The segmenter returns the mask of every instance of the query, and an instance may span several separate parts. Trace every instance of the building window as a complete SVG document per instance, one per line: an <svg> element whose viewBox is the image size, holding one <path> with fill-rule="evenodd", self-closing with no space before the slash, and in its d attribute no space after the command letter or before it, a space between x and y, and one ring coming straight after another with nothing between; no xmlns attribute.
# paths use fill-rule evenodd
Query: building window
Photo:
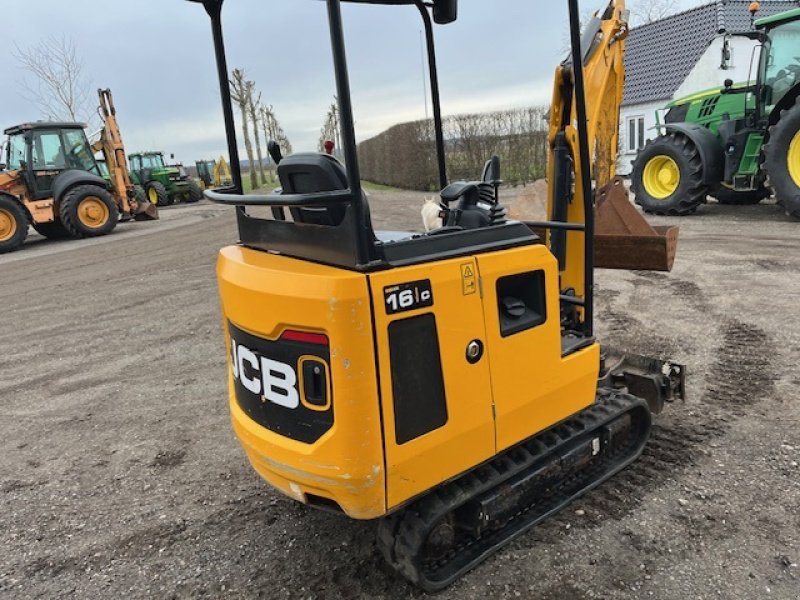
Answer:
<svg viewBox="0 0 800 600"><path fill-rule="evenodd" d="M628 153L635 153L645 146L645 121L644 116L634 116L626 118L627 128L627 149Z"/></svg>

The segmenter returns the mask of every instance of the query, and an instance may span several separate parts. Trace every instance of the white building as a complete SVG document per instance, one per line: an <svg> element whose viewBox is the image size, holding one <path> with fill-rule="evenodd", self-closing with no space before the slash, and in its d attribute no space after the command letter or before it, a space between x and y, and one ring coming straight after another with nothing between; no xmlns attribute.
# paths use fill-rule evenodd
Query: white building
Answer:
<svg viewBox="0 0 800 600"><path fill-rule="evenodd" d="M620 117L620 151L618 165L619 175L630 175L632 162L647 140L657 137L656 113L672 100L713 87L721 87L727 78L737 82L747 81L750 76L751 58L754 63L751 77L755 77L757 56L753 60L755 43L744 38L730 37L733 33L751 30L750 0L718 0L633 29L627 39L625 55L626 71L626 85ZM798 2L791 0L764 0L756 18L766 17L796 7Z"/></svg>

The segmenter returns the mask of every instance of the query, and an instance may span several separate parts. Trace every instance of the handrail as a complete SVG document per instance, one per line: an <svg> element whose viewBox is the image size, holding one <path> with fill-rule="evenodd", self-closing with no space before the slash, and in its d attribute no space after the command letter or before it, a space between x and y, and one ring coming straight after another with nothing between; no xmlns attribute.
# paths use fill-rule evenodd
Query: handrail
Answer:
<svg viewBox="0 0 800 600"><path fill-rule="evenodd" d="M585 232L586 228L584 224L580 223L572 223L557 221L523 221L521 222L530 228L550 229Z"/></svg>
<svg viewBox="0 0 800 600"><path fill-rule="evenodd" d="M244 195L207 190L203 193L210 201L231 206L257 206L280 207L324 207L332 205L344 204L355 201L352 191L348 189L323 192L296 194L288 194Z"/></svg>

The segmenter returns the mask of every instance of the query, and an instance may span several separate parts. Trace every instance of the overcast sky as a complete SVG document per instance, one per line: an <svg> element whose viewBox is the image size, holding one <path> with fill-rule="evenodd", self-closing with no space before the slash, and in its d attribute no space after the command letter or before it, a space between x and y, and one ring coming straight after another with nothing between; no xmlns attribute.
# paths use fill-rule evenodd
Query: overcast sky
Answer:
<svg viewBox="0 0 800 600"><path fill-rule="evenodd" d="M5 58L0 64L3 95L0 104L0 122L4 127L40 117L19 84L25 76L10 53L15 44L25 47L49 36L70 35L77 45L93 90L100 86L112 88L127 150L161 149L187 164L224 153L225 143L208 18L200 5L178 0L3 0ZM567 15L565 0L461 0L458 23L436 29L444 113L490 110L548 103L553 70L562 57ZM334 89L325 3L311 0L226 0L224 22L230 68L242 67L274 109L296 150L314 150ZM419 16L415 8L346 5L344 13L358 139L366 139L394 123L425 117ZM682 9L700 3L696 0L675 0ZM582 0L582 5L600 7L603 0Z"/></svg>

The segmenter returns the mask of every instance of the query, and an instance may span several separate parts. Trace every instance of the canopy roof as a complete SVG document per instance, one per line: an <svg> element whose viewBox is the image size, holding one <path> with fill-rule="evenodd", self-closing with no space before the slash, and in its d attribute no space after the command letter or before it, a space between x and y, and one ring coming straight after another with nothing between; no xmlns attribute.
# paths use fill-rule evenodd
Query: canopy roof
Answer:
<svg viewBox="0 0 800 600"><path fill-rule="evenodd" d="M4 130L5 135L14 135L28 130L47 129L85 129L88 125L84 123L74 122L62 122L36 121L13 126Z"/></svg>

